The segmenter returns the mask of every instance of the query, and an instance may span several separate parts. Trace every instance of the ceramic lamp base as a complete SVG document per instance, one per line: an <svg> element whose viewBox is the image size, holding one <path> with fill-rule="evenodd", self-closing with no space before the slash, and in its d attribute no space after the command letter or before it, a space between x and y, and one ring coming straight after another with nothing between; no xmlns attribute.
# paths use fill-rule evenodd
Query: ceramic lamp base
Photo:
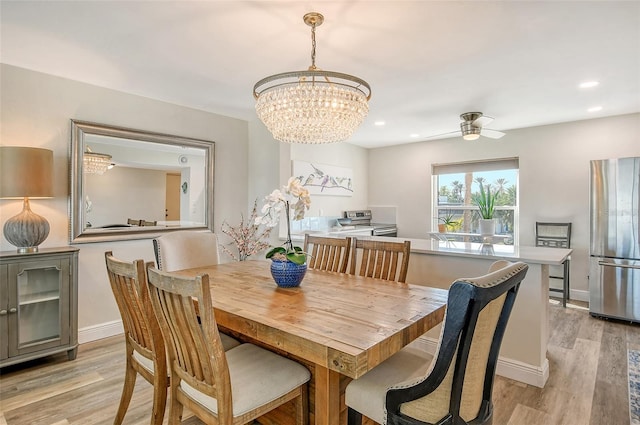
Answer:
<svg viewBox="0 0 640 425"><path fill-rule="evenodd" d="M38 247L48 236L50 228L48 221L43 217L30 211L29 199L25 197L22 212L6 221L3 228L5 239L13 245L17 247L19 253L38 252Z"/></svg>

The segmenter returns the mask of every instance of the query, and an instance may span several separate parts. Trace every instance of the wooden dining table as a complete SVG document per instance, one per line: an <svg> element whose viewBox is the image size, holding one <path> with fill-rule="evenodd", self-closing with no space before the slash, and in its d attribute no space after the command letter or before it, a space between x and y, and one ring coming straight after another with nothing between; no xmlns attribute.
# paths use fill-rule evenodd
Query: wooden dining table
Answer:
<svg viewBox="0 0 640 425"><path fill-rule="evenodd" d="M309 387L309 423L327 425L346 424L346 410L344 402L344 389L350 380L360 377L443 320L448 291L419 285L393 282L353 275L313 270L308 270L300 286L295 288L279 288L270 276L270 261L243 261L177 271L182 276L209 275L213 305L218 326L223 330L244 341L256 343L300 362L308 367L312 375ZM286 425L289 421L286 410L274 418L260 418L259 423Z"/></svg>

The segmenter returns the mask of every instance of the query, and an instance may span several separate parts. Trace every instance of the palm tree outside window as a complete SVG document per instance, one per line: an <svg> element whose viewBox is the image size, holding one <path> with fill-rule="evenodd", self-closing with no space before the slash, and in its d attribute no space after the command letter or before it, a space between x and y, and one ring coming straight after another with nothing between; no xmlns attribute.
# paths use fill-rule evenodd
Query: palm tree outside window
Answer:
<svg viewBox="0 0 640 425"><path fill-rule="evenodd" d="M496 194L494 219L496 220L496 233L499 237L494 239L494 243L512 244L517 241L518 229L518 158L506 158L492 160L462 163L436 164L432 166L433 185L434 189L432 231L438 232L438 223L446 220L450 223L447 227L447 238L472 242L482 242L482 238L479 234L479 218L478 208L473 202L474 197L478 196L481 184Z"/></svg>

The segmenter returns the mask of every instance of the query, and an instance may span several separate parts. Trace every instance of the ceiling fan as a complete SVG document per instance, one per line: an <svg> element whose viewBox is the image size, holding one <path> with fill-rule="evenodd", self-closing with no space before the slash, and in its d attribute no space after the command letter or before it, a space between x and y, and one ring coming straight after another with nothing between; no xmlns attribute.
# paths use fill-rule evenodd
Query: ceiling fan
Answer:
<svg viewBox="0 0 640 425"><path fill-rule="evenodd" d="M464 140L475 140L482 136L495 139L499 139L505 135L505 133L495 130L484 128L484 125L488 124L494 120L494 118L484 115L480 112L467 112L460 115L461 122L459 131L450 132L429 137L429 139L454 134L461 134Z"/></svg>

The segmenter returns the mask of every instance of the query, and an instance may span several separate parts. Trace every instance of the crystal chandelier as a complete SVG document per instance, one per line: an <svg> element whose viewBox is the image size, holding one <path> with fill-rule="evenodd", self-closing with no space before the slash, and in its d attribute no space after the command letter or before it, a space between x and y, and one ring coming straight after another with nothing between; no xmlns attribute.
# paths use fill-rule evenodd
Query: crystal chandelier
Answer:
<svg viewBox="0 0 640 425"><path fill-rule="evenodd" d="M109 169L110 169L112 164L111 159L112 159L111 155L92 152L88 145L86 149L83 156L83 169L84 173L93 174L99 174L101 175Z"/></svg>
<svg viewBox="0 0 640 425"><path fill-rule="evenodd" d="M330 143L344 141L361 125L369 110L368 101L371 96L371 89L367 82L357 77L342 73L322 70L315 66L315 52L316 48L315 29L323 23L324 17L320 13L312 12L304 15L303 21L311 27L312 48L311 65L306 71L297 71L281 73L264 78L255 84L253 91L256 102L256 113L276 140L292 143Z"/></svg>

